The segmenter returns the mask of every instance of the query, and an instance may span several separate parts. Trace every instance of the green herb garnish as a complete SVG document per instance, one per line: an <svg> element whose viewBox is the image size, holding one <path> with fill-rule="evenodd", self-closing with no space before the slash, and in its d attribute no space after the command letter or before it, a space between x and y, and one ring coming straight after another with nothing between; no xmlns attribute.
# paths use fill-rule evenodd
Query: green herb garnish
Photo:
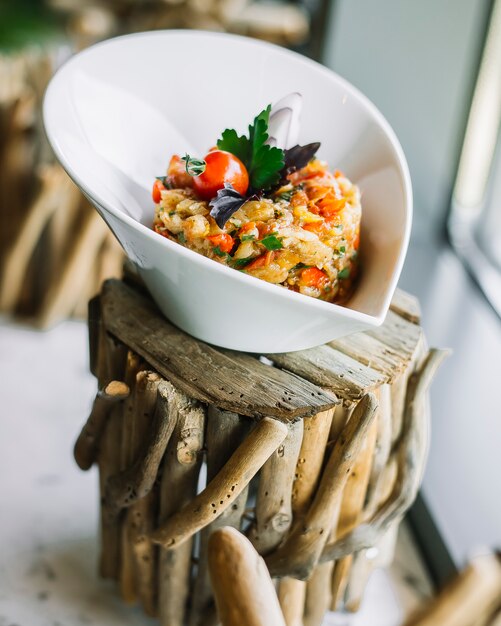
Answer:
<svg viewBox="0 0 501 626"><path fill-rule="evenodd" d="M215 246L213 249L213 252L218 256L222 258L225 257L229 256L226 252L222 251L220 247L219 246Z"/></svg>
<svg viewBox="0 0 501 626"><path fill-rule="evenodd" d="M244 235L241 237L241 241L243 242L247 241L251 241L255 240L255 235Z"/></svg>
<svg viewBox="0 0 501 626"><path fill-rule="evenodd" d="M338 249L341 254L345 254L346 248L344 245L342 246L340 246L339 249Z"/></svg>
<svg viewBox="0 0 501 626"><path fill-rule="evenodd" d="M222 136L217 142L217 147L221 150L225 150L237 156L244 164L248 171L251 189L260 190L267 190L280 181L280 173L284 166L284 150L265 144L269 137L268 130L269 116L272 105L268 105L254 120L253 124L248 127L249 136L239 136L234 129L227 129L223 131Z"/></svg>
<svg viewBox="0 0 501 626"><path fill-rule="evenodd" d="M311 265L308 265L301 262L300 262L293 266L292 270L295 270L304 269L312 267Z"/></svg>
<svg viewBox="0 0 501 626"><path fill-rule="evenodd" d="M178 234L178 241L182 243L182 244L186 243L186 237L183 231Z"/></svg>
<svg viewBox="0 0 501 626"><path fill-rule="evenodd" d="M186 171L191 177L198 176L204 173L206 168L206 164L205 160L201 159L194 158L187 154L181 158L185 163L185 167Z"/></svg>
<svg viewBox="0 0 501 626"><path fill-rule="evenodd" d="M289 202L294 194L296 190L294 189L290 189L292 190L288 190L281 193L276 196L278 198Z"/></svg>
<svg viewBox="0 0 501 626"><path fill-rule="evenodd" d="M240 269L248 265L254 258L255 257L245 257L247 258L237 259L233 258L230 263L234 268Z"/></svg>
<svg viewBox="0 0 501 626"><path fill-rule="evenodd" d="M172 185L170 181L168 176L156 176L155 178L163 184L166 189L172 189Z"/></svg>
<svg viewBox="0 0 501 626"><path fill-rule="evenodd" d="M337 274L338 279L345 280L343 279L348 279L350 275L350 268L346 267L345 267Z"/></svg>
<svg viewBox="0 0 501 626"><path fill-rule="evenodd" d="M282 241L274 234L270 234L261 239L260 243L264 245L266 249L271 251L276 250L283 248Z"/></svg>

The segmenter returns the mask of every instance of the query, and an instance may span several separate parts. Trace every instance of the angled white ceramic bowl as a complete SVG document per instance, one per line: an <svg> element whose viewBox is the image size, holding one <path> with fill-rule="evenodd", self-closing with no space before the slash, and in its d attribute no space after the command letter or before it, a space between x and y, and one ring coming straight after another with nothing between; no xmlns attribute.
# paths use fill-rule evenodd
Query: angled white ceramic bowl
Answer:
<svg viewBox="0 0 501 626"><path fill-rule="evenodd" d="M266 43L231 35L189 31L161 31L121 37L98 44L73 57L55 75L45 96L44 117L47 135L62 165L99 211L139 271L156 302L167 317L183 330L209 343L228 348L261 353L291 351L319 345L346 334L376 326L383 322L401 270L408 245L412 210L411 186L405 157L393 131L374 105L349 83L327 69L296 54ZM357 290L347 307L315 300L218 264L158 235L150 229L154 212L150 192L155 175L163 174L171 154L187 152L186 137L197 152L203 154L227 126L243 130L256 113L293 90L304 95L300 142L322 141L319 156L345 173L361 187L363 210L361 241L362 274Z"/></svg>

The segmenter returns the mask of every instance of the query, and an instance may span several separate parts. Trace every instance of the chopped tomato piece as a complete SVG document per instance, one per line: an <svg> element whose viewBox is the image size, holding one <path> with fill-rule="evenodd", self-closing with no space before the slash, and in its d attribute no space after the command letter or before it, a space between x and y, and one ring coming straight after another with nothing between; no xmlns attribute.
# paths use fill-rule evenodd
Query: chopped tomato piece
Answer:
<svg viewBox="0 0 501 626"><path fill-rule="evenodd" d="M303 284L310 287L315 287L319 289L325 286L329 281L327 275L321 270L315 267L311 267L302 270L300 279Z"/></svg>
<svg viewBox="0 0 501 626"><path fill-rule="evenodd" d="M354 250L358 250L360 242L360 230L358 229L355 235L354 241L353 242L353 246Z"/></svg>
<svg viewBox="0 0 501 626"><path fill-rule="evenodd" d="M273 232L273 225L262 222L258 222L255 224L258 230L260 239L264 238L264 237L272 232Z"/></svg>
<svg viewBox="0 0 501 626"><path fill-rule="evenodd" d="M304 191L300 190L295 192L290 201L291 206L295 207L296 206L306 206L308 203L309 199L307 195Z"/></svg>
<svg viewBox="0 0 501 626"><path fill-rule="evenodd" d="M310 232L316 233L320 233L323 229L324 224L323 220L318 222L312 222L304 224L303 224L302 228Z"/></svg>
<svg viewBox="0 0 501 626"><path fill-rule="evenodd" d="M316 204L319 207L321 215L328 218L333 216L340 211L345 207L346 202L345 198L338 198L333 194L329 194Z"/></svg>
<svg viewBox="0 0 501 626"><path fill-rule="evenodd" d="M267 251L267 252L258 257L247 265L245 269L255 269L268 266L271 262L274 257L274 251Z"/></svg>
<svg viewBox="0 0 501 626"><path fill-rule="evenodd" d="M252 221L249 221L241 226L241 227L238 234L243 235L256 227L256 223Z"/></svg>
<svg viewBox="0 0 501 626"><path fill-rule="evenodd" d="M160 203L161 199L161 191L166 189L164 185L161 181L157 179L153 184L152 195L153 200L156 204Z"/></svg>
<svg viewBox="0 0 501 626"><path fill-rule="evenodd" d="M232 249L235 243L235 240L229 234L225 233L209 236L207 238L215 248L217 245L221 251L224 252L229 253Z"/></svg>
<svg viewBox="0 0 501 626"><path fill-rule="evenodd" d="M155 232L166 238L171 238L170 234L168 230L163 228L158 225L155 225L154 228Z"/></svg>

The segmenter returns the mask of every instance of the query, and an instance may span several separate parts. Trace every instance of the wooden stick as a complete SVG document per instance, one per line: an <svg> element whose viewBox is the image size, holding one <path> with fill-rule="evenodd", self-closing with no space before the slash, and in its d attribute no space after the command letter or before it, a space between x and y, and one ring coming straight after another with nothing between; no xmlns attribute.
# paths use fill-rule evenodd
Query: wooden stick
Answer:
<svg viewBox="0 0 501 626"><path fill-rule="evenodd" d="M330 562L315 567L311 576L307 583L302 582L306 590L305 598L303 619L305 626L312 626L322 621L326 611L329 609L332 595L332 573L334 564ZM350 416L353 410L353 404L346 406L340 403L335 409L331 424L329 435L329 443L327 447L330 455L335 441L338 439ZM334 508L333 515L333 529L330 534L335 537L335 530L337 523L341 501L338 506Z"/></svg>
<svg viewBox="0 0 501 626"><path fill-rule="evenodd" d="M232 505L201 531L199 557L196 577L193 592L189 620L189 626L206 626L210 611L214 609L214 602L208 567L208 544L209 536L216 530L225 526L231 526L239 530L242 516L246 507L248 488L246 487ZM231 412L219 410L211 405L208 410L206 434L207 466L207 483L211 482L218 474L248 433L250 424L249 420Z"/></svg>
<svg viewBox="0 0 501 626"><path fill-rule="evenodd" d="M167 411L168 400L171 395L170 384L165 381L161 381L158 386L157 405L151 425L147 432L143 450L138 456L134 464L117 475L110 478L108 482L106 499L113 506L119 508L126 507L146 496L151 490L157 477L158 471L161 461L175 425L174 417Z"/></svg>
<svg viewBox="0 0 501 626"><path fill-rule="evenodd" d="M120 435L123 423L124 405L121 401L113 404L111 411L104 425L99 441L97 453L97 461L99 469L100 495L103 504L101 508L101 535L100 572L102 577L107 578L118 579L120 570L121 554L120 538L121 528L121 521L118 515L111 514L104 503L104 497L106 484L109 477L119 470L121 462ZM116 377L123 377L125 368L125 356L123 346L113 341L105 332L101 325L100 337L99 363L98 367L102 381Z"/></svg>
<svg viewBox="0 0 501 626"><path fill-rule="evenodd" d="M156 515L156 501L155 494L150 491L147 495L131 504L126 514L127 537L131 543L137 591L145 612L152 617L156 615L156 550L150 538L150 534L155 525ZM157 401L157 392L160 381L160 377L154 372L143 370L138 373L136 377L134 416L131 444L131 458L137 459L140 454L146 437L151 425Z"/></svg>
<svg viewBox="0 0 501 626"><path fill-rule="evenodd" d="M74 451L74 458L81 470L88 470L96 460L98 451L99 441L102 434L108 417L112 409L115 404L124 400L130 393L129 387L125 383L118 381L112 381L103 389L99 390L96 395L90 415L79 436L75 444Z"/></svg>
<svg viewBox="0 0 501 626"><path fill-rule="evenodd" d="M374 559L369 559L367 555L368 550L363 550L358 552L354 553L351 568L349 574L349 579L344 600L344 610L350 612L357 612L360 608L364 592L370 575L374 568Z"/></svg>
<svg viewBox="0 0 501 626"><path fill-rule="evenodd" d="M286 626L303 626L303 615L305 603L306 585L304 581L289 577L284 577L279 581L278 588L278 597L281 609L285 620Z"/></svg>
<svg viewBox="0 0 501 626"><path fill-rule="evenodd" d="M291 504L295 517L305 513L315 491L320 475L324 454L335 409L334 408L319 413L311 417L304 418L304 434L296 469L296 475L293 485Z"/></svg>
<svg viewBox="0 0 501 626"><path fill-rule="evenodd" d="M336 531L336 536L342 536L353 529L358 524L363 508L373 462L380 410L378 410L364 440L347 480L342 497L338 523ZM353 555L348 555L335 563L332 580L332 599L331 610L336 611L339 607L346 591Z"/></svg>
<svg viewBox="0 0 501 626"><path fill-rule="evenodd" d="M161 468L160 503L159 523L163 523L192 500L196 493L203 453L205 414L204 409L198 403L191 400L169 383L162 381L161 388L166 399L171 420L175 422L175 428L168 444ZM160 548L158 586L159 600L159 618L162 626L184 626L186 607L189 591L192 545L194 541L190 539L184 543L169 550Z"/></svg>
<svg viewBox="0 0 501 626"><path fill-rule="evenodd" d="M326 447L333 422L333 416L344 409L341 404L334 408L304 419L303 437L296 467L295 479L292 487L291 505L294 523L298 522L304 517L312 499L320 477ZM288 626L302 626L303 620L304 605L306 596L306 582L286 577L279 581L278 593L281 606Z"/></svg>
<svg viewBox="0 0 501 626"><path fill-rule="evenodd" d="M132 442L135 414L136 377L142 367L141 360L138 355L129 350L127 356L124 380L131 389L131 395L125 400L123 408L123 423L121 436L120 459L120 469L124 469L134 462L134 451ZM123 517L123 522L121 526L121 551L120 574L119 579L121 596L126 604L134 604L137 599L134 570L134 559L129 538L129 526L127 522L128 510ZM109 506L105 498L103 508L107 509L109 517L115 517L120 514L115 507Z"/></svg>
<svg viewBox="0 0 501 626"><path fill-rule="evenodd" d="M66 263L59 276L58 280L53 282L46 295L39 317L39 323L41 327L49 326L72 310L78 300L80 292L85 282L86 276L93 266L95 257L107 233L107 227L97 212L91 211L85 224L81 229L77 240Z"/></svg>
<svg viewBox="0 0 501 626"><path fill-rule="evenodd" d="M332 528L336 507L339 506L340 499L350 471L374 417L377 407L377 402L373 394L369 393L359 402L341 436L335 444L323 473L321 481L304 521L294 525L293 530L283 545L266 559L272 575L282 575L286 573L302 579L308 578L318 560Z"/></svg>
<svg viewBox="0 0 501 626"><path fill-rule="evenodd" d="M320 626L331 604L332 592L332 574L334 565L331 561L319 565L315 568L311 577L307 582L305 607L304 612L304 626Z"/></svg>
<svg viewBox="0 0 501 626"><path fill-rule="evenodd" d="M152 540L166 548L178 545L206 526L231 505L273 452L282 442L288 433L286 425L271 418L263 418L239 447L217 476L211 482L191 503L169 519L165 524L160 526L152 535Z"/></svg>
<svg viewBox="0 0 501 626"><path fill-rule="evenodd" d="M476 557L461 574L448 585L441 592L429 605L412 616L405 622L405 626L472 626L482 613L491 613L501 606L501 562L499 556L492 554Z"/></svg>
<svg viewBox="0 0 501 626"><path fill-rule="evenodd" d="M277 547L292 524L292 515L291 494L298 458L303 437L303 420L288 424L288 433L285 439L264 465L260 473L255 513L256 521L250 528L248 535L251 542L261 555L266 555Z"/></svg>
<svg viewBox="0 0 501 626"><path fill-rule="evenodd" d="M35 247L45 226L51 215L57 208L60 194L64 196L71 190L72 183L60 166L53 165L40 168L39 176L41 185L39 193L24 218L22 227L16 239L5 260L2 280L0 282L0 309L4 311L13 311L19 299L24 277Z"/></svg>
<svg viewBox="0 0 501 626"><path fill-rule="evenodd" d="M231 526L239 531L247 500L248 487L246 487L231 506L221 513L217 519L203 529L200 534L200 546L197 573L194 587L189 620L189 626L203 626L207 624L209 614L215 608L209 572L208 554L209 536L216 530L225 526ZM208 410L206 436L207 462L207 484L216 477L249 432L250 426L250 420L229 411L222 411L211 405Z"/></svg>
<svg viewBox="0 0 501 626"><path fill-rule="evenodd" d="M284 621L271 579L262 558L257 554L249 540L233 528L226 527L215 531L209 539L209 569L219 614L223 626L286 626Z"/></svg>
<svg viewBox="0 0 501 626"><path fill-rule="evenodd" d="M421 368L410 380L405 420L405 426L398 450L399 475L391 498L380 508L369 522L361 524L350 533L325 547L320 558L321 562L332 560L374 546L385 533L395 520L400 519L414 500L421 481L427 454L428 425L429 416L426 411L419 410L435 372L449 352L445 350L431 349Z"/></svg>
<svg viewBox="0 0 501 626"><path fill-rule="evenodd" d="M384 471L387 467L391 450L392 438L392 421L391 388L389 385L382 385L380 389L378 398L379 406L377 416L377 430L373 460L365 499L364 516L372 516L376 509L382 502L380 499L380 495L384 488L383 479L387 480L390 476Z"/></svg>

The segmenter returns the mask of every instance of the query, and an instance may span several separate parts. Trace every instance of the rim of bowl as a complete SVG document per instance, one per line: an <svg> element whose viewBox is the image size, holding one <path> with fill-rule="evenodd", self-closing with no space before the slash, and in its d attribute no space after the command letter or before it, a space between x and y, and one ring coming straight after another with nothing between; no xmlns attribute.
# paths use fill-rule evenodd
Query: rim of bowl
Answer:
<svg viewBox="0 0 501 626"><path fill-rule="evenodd" d="M277 45L245 36L229 33L182 29L167 29L121 35L99 42L72 56L61 65L51 79L44 95L43 108L43 123L48 140L58 159L71 179L93 203L131 227L137 229L147 237L171 249L194 262L231 276L236 280L241 280L258 289L289 299L297 304L302 303L312 308L317 308L324 314L337 313L372 326L378 326L383 323L400 276L407 250L412 223L413 205L412 186L407 162L401 145L390 124L372 101L346 79L320 63ZM367 112L383 130L395 153L404 187L405 226L399 255L392 272L392 278L379 314L373 315L351 308L347 306L321 300L285 289L261 279L246 274L212 260L188 248L167 239L133 218L110 205L96 194L91 192L68 161L57 139L57 116L54 117L51 102L54 91L59 88L65 74L71 70L73 65L77 65L82 57L95 53L97 48L117 45L122 40L149 38L155 37L212 38L224 38L242 42L260 48L272 49L275 53L295 60L322 73L330 80L336 81L364 106Z"/></svg>

